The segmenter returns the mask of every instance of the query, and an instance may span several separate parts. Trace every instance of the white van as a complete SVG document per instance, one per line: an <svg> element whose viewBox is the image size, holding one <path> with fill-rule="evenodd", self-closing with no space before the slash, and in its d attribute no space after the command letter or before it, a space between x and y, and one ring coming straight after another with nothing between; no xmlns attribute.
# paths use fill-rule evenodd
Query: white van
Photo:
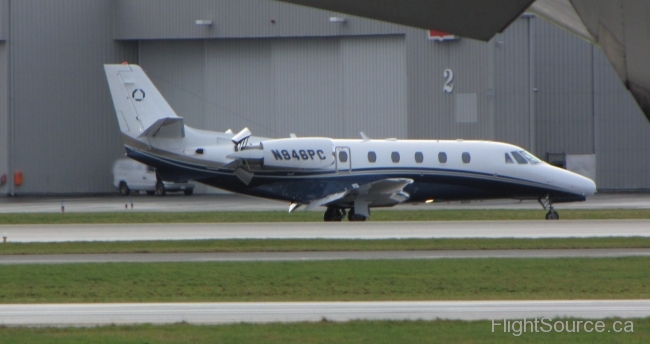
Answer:
<svg viewBox="0 0 650 344"><path fill-rule="evenodd" d="M169 192L182 191L187 195L193 195L194 184L188 183L180 183L158 182L156 176L155 169L132 159L124 158L126 159L119 159L114 163L113 170L113 186L118 189L122 195L129 195L131 191L144 191L149 195L157 194L162 196Z"/></svg>

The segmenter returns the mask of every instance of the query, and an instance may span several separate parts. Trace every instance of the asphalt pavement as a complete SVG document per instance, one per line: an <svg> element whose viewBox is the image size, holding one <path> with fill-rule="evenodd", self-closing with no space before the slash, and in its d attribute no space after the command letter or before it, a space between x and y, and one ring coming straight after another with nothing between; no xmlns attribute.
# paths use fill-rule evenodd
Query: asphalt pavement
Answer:
<svg viewBox="0 0 650 344"><path fill-rule="evenodd" d="M547 301L436 301L354 302L253 302L231 303L157 303L135 304L50 304L0 305L0 325L11 326L88 326L118 324L136 324L140 323L163 324L186 322L194 324L214 324L248 322L264 323L269 322L289 322L329 320L333 321L366 320L429 320L442 319L465 320L494 320L502 325L504 319L535 319L565 317L600 319L616 317L627 318L638 318L650 316L650 300L549 300Z"/></svg>
<svg viewBox="0 0 650 344"><path fill-rule="evenodd" d="M554 221L538 220L536 221L463 221L349 222L334 223L326 222L292 223L213 223L202 224L192 223L170 224L110 224L0 225L0 233L7 238L7 242L42 242L176 240L218 239L389 239L430 238L540 238L599 237L650 237L650 220L588 220Z"/></svg>
<svg viewBox="0 0 650 344"><path fill-rule="evenodd" d="M209 194L186 196L182 194L170 194L162 197L142 195L125 196L110 194L92 197L80 196L32 196L0 197L0 213L58 213L64 207L65 212L115 212L126 211L171 212L226 211L288 211L289 203L234 194ZM641 193L615 194L606 193L593 195L584 202L567 203L555 204L558 211L569 209L650 209L650 194ZM540 205L534 200L521 201L510 199L494 200L463 202L436 202L429 204L405 204L383 209L404 210L470 209L540 209L540 219L544 213ZM323 212L323 209L316 209L317 212Z"/></svg>

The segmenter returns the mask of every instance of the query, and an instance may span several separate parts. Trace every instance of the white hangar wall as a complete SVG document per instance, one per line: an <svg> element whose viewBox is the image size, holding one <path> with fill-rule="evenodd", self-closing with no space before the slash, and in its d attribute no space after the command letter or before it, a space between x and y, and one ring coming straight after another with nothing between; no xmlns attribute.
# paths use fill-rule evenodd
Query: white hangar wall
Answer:
<svg viewBox="0 0 650 344"><path fill-rule="evenodd" d="M407 138L406 105L406 68L403 36L367 36L363 37L332 37L311 39L299 38L186 41L141 41L140 46L140 62L163 93L170 94L170 103L180 116L186 117L188 125L203 129L224 131L230 128L236 132L247 126L257 135L271 137L287 137L291 132L301 136L359 137L359 130L373 137L392 137Z"/></svg>
<svg viewBox="0 0 650 344"><path fill-rule="evenodd" d="M94 193L111 191L111 161L124 153L119 145L120 137L106 83L102 65L136 55L132 44L114 41L112 24L115 4L111 1L63 0L53 1L31 0L4 0L0 5L0 18L5 19L4 34L6 41L0 45L0 102L0 123L8 123L0 129L1 140L7 147L0 155L7 157L0 165L0 175L8 174L8 183L0 187L1 194L19 194ZM24 185L13 187L12 178L14 170L23 172Z"/></svg>
<svg viewBox="0 0 650 344"><path fill-rule="evenodd" d="M601 189L618 190L635 190L642 189L646 190L650 188L650 134L650 124L646 119L630 93L626 91L623 87L610 63L599 49L594 49L594 69L593 102L595 122L594 139L597 158L597 167L598 179L602 184Z"/></svg>
<svg viewBox="0 0 650 344"><path fill-rule="evenodd" d="M10 104L9 100L10 90L9 64L8 31L9 13L8 0L0 0L0 178L4 175L7 181L3 184L1 178L0 181L0 194L7 194L8 184L11 180L8 176L11 170L10 159L10 145L12 138L10 115Z"/></svg>
<svg viewBox="0 0 650 344"><path fill-rule="evenodd" d="M598 188L616 190L650 190L650 177L646 176L650 161L650 125L599 50L536 17L522 17L488 43L464 39L446 42L428 41L425 31L268 0L58 0L0 0L0 175L23 171L24 186L0 185L0 194L112 193L110 169L112 161L124 153L102 67L103 63L139 62L189 126L215 130L251 128L256 135L285 138L291 132L301 135L357 137L360 130L375 138L479 139L507 141L529 149L544 160L548 153L595 155ZM212 19L212 26L196 26L196 19ZM346 23L330 23L331 16L346 17Z"/></svg>
<svg viewBox="0 0 650 344"><path fill-rule="evenodd" d="M9 74L8 53L7 42L4 40L0 40L0 177L5 174L5 179L7 180L3 186L0 180L0 192L7 187L8 175L10 170L10 166L9 162L10 158L9 152L10 142L12 140L11 133L10 109L9 94Z"/></svg>

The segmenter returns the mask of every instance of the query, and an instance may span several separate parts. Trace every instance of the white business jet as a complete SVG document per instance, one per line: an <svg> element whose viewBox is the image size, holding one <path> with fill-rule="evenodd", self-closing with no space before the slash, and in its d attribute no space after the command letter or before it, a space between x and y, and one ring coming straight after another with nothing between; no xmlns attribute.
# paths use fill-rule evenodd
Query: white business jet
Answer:
<svg viewBox="0 0 650 344"><path fill-rule="evenodd" d="M225 133L201 130L185 126L182 118L178 116L138 65L104 65L127 156L156 168L158 181L185 182L190 179L215 187L238 193L290 202L289 212L303 205L307 210L326 206L324 221L341 221L347 215L349 221L363 221L369 218L371 207L388 207L405 202L414 203L441 201L480 200L501 198L536 199L548 212L545 219L558 219L559 215L553 208L553 203L583 201L597 190L592 180L541 161L520 147L500 142L457 140L374 140L361 133L361 139L335 139L320 137L296 137L273 139L252 136L248 127L236 134L229 130Z"/></svg>

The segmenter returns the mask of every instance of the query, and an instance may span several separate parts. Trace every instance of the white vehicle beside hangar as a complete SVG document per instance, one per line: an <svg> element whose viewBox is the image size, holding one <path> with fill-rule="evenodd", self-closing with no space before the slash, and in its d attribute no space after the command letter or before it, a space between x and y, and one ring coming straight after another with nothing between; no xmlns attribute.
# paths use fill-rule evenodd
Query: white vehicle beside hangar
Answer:
<svg viewBox="0 0 650 344"><path fill-rule="evenodd" d="M126 196L134 192L144 191L149 195L158 195L163 196L168 192L178 192L182 191L186 195L192 195L195 186L191 183L172 183L158 180L155 169L152 167L128 158L115 160L112 171L113 175L113 186L120 191L122 195Z"/></svg>

